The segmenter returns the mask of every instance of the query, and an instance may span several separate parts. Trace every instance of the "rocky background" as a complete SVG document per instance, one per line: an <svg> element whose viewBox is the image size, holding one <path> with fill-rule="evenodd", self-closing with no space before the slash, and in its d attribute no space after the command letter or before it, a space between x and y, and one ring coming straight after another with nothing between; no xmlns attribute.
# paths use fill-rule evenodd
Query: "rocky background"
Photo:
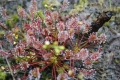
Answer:
<svg viewBox="0 0 120 80"><path fill-rule="evenodd" d="M104 45L104 52L102 57L99 63L95 64L95 67L94 67L97 71L96 75L95 76L92 80L120 80L120 12L118 12L118 14L117 12L109 22L109 26L107 25L105 25L101 28L100 28L99 32L104 32L106 35L107 39L105 44ZM97 12L101 12L104 11L109 10L110 2L108 1L112 1L111 2L112 7L119 7L120 9L120 0L88 0L88 2L87 6L84 10L80 12L80 15L83 16L83 15L86 16L91 14L90 18L90 22L91 22L96 19L97 13ZM2 8L5 8L7 10L7 14L10 15L16 13L16 9L18 5L19 5L26 9L27 11L28 9L29 4L30 6L30 1L32 0L0 0L0 12L1 12ZM67 0L70 2L69 5L66 9L66 11L68 11L73 8L73 4L77 4L78 2L78 0ZM44 0L37 0L39 9L43 9L42 2ZM0 22L3 22L4 20L4 19L1 14L1 13L0 14ZM59 0L60 4L63 0ZM101 6L102 4L102 8Z"/></svg>

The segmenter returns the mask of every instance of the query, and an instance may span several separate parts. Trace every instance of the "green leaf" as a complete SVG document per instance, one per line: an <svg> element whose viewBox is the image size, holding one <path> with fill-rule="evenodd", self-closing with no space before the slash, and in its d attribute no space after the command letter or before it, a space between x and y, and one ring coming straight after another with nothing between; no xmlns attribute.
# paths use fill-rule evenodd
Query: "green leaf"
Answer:
<svg viewBox="0 0 120 80"><path fill-rule="evenodd" d="M79 78L77 79L84 80L84 75L81 73L80 73L76 76Z"/></svg>
<svg viewBox="0 0 120 80"><path fill-rule="evenodd" d="M109 22L107 22L103 25L105 26L109 26Z"/></svg>
<svg viewBox="0 0 120 80"><path fill-rule="evenodd" d="M5 32L4 30L0 30L0 38L4 36Z"/></svg>
<svg viewBox="0 0 120 80"><path fill-rule="evenodd" d="M11 29L14 27L12 23L12 20L8 19L10 20L6 20L6 24L10 30Z"/></svg>
<svg viewBox="0 0 120 80"><path fill-rule="evenodd" d="M59 55L60 51L60 49L56 48L55 47L55 51L56 55Z"/></svg>
<svg viewBox="0 0 120 80"><path fill-rule="evenodd" d="M42 10L41 10L37 12L36 17L40 17L44 22L45 18L45 17Z"/></svg>
<svg viewBox="0 0 120 80"><path fill-rule="evenodd" d="M113 7L112 8L111 0L107 0L109 1L109 6L111 11Z"/></svg>
<svg viewBox="0 0 120 80"><path fill-rule="evenodd" d="M12 18L13 23L14 21L14 24L18 22L19 20L19 16L16 14L15 14L11 16Z"/></svg>
<svg viewBox="0 0 120 80"><path fill-rule="evenodd" d="M57 71L60 75L60 73L64 73L63 68L62 69L61 67L57 69Z"/></svg>
<svg viewBox="0 0 120 80"><path fill-rule="evenodd" d="M5 80L6 74L5 72L2 72L1 68L0 71L0 80Z"/></svg>
<svg viewBox="0 0 120 80"><path fill-rule="evenodd" d="M19 21L19 16L16 14L12 15L11 14L11 18L6 20L6 24L10 30L11 29L14 28L15 24Z"/></svg>

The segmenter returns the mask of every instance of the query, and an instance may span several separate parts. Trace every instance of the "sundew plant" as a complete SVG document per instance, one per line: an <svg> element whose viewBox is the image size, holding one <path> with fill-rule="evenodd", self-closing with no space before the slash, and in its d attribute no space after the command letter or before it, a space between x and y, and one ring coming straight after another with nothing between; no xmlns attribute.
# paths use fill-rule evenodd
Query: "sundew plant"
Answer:
<svg viewBox="0 0 120 80"><path fill-rule="evenodd" d="M11 73L13 80L32 80L33 78L36 80L66 80L71 79L78 80L78 79L82 80L94 77L96 71L93 67L94 65L92 64L99 62L99 58L101 58L102 54L102 48L100 44L105 42L106 40L105 34L98 34L94 32L92 33L88 33L90 30L90 24L87 20L83 20L81 21L79 16L78 14L70 15L63 16L64 11L65 7L69 4L67 0L64 0L63 3L59 9L57 10L52 9L38 10L36 0L32 0L30 5L29 8L29 12L25 11L21 6L18 6L17 10L18 14L12 19L12 17L7 16L4 9L3 10L3 15L6 19L6 24L0 23L0 24L4 30L5 28L4 40L1 40L0 46L0 55L3 60L5 60L7 65L2 65L1 67L2 71ZM99 46L97 50L93 50L94 46ZM21 72L21 76L17 76L20 74ZM49 5L44 5L47 6ZM19 23L20 25L17 24Z"/></svg>

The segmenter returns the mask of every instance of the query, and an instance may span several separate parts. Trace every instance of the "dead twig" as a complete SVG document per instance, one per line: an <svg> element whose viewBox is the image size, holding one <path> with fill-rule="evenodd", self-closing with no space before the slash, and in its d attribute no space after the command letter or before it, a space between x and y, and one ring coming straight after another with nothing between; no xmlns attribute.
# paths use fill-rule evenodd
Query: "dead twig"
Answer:
<svg viewBox="0 0 120 80"><path fill-rule="evenodd" d="M0 22L0 26L4 29L8 31L8 28L5 27L3 23Z"/></svg>

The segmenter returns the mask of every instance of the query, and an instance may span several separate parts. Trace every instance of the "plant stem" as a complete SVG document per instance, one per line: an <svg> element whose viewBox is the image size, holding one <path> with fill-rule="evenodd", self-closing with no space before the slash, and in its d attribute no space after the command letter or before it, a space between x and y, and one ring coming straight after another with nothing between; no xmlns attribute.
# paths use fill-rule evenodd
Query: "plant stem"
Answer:
<svg viewBox="0 0 120 80"><path fill-rule="evenodd" d="M15 80L15 78L13 72L11 68L11 66L6 56L5 59L9 68L10 72L12 76L13 80Z"/></svg>

